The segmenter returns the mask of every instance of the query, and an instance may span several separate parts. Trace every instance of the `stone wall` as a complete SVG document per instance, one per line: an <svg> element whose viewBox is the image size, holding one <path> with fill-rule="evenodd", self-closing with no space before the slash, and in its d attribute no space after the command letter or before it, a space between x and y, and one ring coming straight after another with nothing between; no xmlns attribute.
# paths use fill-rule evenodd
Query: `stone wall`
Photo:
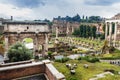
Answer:
<svg viewBox="0 0 120 80"><path fill-rule="evenodd" d="M54 80L55 80L55 78L53 74L52 74L48 68L49 67L46 67L45 72L49 79Z"/></svg>
<svg viewBox="0 0 120 80"><path fill-rule="evenodd" d="M31 23L24 24L20 22L16 24L14 22L12 23L6 23L8 22L4 23L4 28L5 26L4 31L5 32L37 32L35 31L40 32L49 32L49 28L46 24L42 25L44 24L29 24Z"/></svg>
<svg viewBox="0 0 120 80"><path fill-rule="evenodd" d="M3 80L8 80L21 77L30 75L37 74L44 73L45 67L44 69L45 65L41 64L39 65L33 66L18 68L16 68L8 70L0 71L0 79Z"/></svg>
<svg viewBox="0 0 120 80"><path fill-rule="evenodd" d="M81 23L75 22L67 22L65 21L53 20L52 31L52 33L56 33L56 26L58 29L58 36L64 36L71 35L74 31L74 30L79 28L80 24Z"/></svg>
<svg viewBox="0 0 120 80"><path fill-rule="evenodd" d="M46 64L45 72L50 80L65 80L65 79L64 75L56 70L56 68L53 68L55 67L51 64Z"/></svg>
<svg viewBox="0 0 120 80"><path fill-rule="evenodd" d="M0 33L3 33L4 27L0 25Z"/></svg>
<svg viewBox="0 0 120 80"><path fill-rule="evenodd" d="M64 75L58 72L55 67L51 64L49 60L45 60L41 62L35 62L24 64L17 65L11 66L1 67L0 70L0 80L9 80L18 78L37 74L43 74L41 73L46 74L46 76L47 76L49 80L65 80L65 79Z"/></svg>

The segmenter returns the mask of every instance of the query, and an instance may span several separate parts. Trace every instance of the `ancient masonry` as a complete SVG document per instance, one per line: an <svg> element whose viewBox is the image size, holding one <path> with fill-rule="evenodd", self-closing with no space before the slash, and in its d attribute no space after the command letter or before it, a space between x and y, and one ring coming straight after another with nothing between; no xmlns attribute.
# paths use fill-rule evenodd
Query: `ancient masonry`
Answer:
<svg viewBox="0 0 120 80"><path fill-rule="evenodd" d="M120 14L118 14L113 17L109 19L106 19L105 24L106 22L106 28L105 35L105 39L109 41L109 45L113 45L115 47L119 47L120 45L119 46L120 34ZM115 27L113 28L112 24L115 24ZM114 30L114 32L112 35L112 31Z"/></svg>
<svg viewBox="0 0 120 80"><path fill-rule="evenodd" d="M55 67L53 66L49 60L44 60L40 62L35 62L31 61L33 62L27 61L18 62L14 63L0 64L0 80L21 80L22 77L33 75L40 74L44 74L46 76L47 80L65 80L65 76L61 73L57 71Z"/></svg>
<svg viewBox="0 0 120 80"><path fill-rule="evenodd" d="M24 38L32 38L33 40L34 48L34 52L37 53L38 51L39 45L43 46L42 47L42 52L41 52L44 56L48 50L47 44L48 46L48 40L49 28L47 24L48 23L44 23L32 21L5 21L1 24L3 25L3 29L5 29L3 31L5 39L5 47L6 51L8 50L9 46L13 45L14 44L19 41L22 42Z"/></svg>
<svg viewBox="0 0 120 80"><path fill-rule="evenodd" d="M78 29L80 25L86 25L95 26L97 30L96 33L99 34L104 33L103 28L103 23L85 23L73 22L69 22L62 20L53 20L52 31L52 33L56 34L56 37L61 36L68 36L72 35L72 34L76 28L77 29Z"/></svg>
<svg viewBox="0 0 120 80"><path fill-rule="evenodd" d="M71 35L74 31L74 30L79 28L80 23L76 22L67 22L63 20L53 20L52 31L52 33L56 33L58 37L59 36L67 36Z"/></svg>

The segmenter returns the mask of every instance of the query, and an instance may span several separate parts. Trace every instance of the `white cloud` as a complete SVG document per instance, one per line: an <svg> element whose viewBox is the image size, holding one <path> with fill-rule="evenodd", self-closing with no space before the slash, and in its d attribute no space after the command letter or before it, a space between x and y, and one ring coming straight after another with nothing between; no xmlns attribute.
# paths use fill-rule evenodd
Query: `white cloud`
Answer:
<svg viewBox="0 0 120 80"><path fill-rule="evenodd" d="M15 18L19 17L24 18L22 17L26 17L29 18L27 19L32 18L31 15L32 10L28 8L19 8L13 5L9 4L5 5L7 4L1 4L0 2L0 14L3 15L5 16L3 17L9 18L7 17L14 16ZM2 16L1 15L1 17L2 17Z"/></svg>
<svg viewBox="0 0 120 80"><path fill-rule="evenodd" d="M30 20L31 18L31 20L38 19L46 19L44 18L52 19L53 17L62 16L67 16L65 15L73 16L77 14L77 13L81 15L81 16L84 15L90 16L92 15L96 15L104 17L111 17L118 13L119 13L120 9L119 6L120 8L120 2L109 5L104 6L100 5L87 5L85 2L85 0L56 0L58 1L44 0L45 4L46 5L42 6L31 8L18 7L12 4L4 4L0 3L0 15L1 17L5 17L9 18L11 15L14 16L15 19L19 19L21 20L26 19ZM97 0L93 0L95 1Z"/></svg>

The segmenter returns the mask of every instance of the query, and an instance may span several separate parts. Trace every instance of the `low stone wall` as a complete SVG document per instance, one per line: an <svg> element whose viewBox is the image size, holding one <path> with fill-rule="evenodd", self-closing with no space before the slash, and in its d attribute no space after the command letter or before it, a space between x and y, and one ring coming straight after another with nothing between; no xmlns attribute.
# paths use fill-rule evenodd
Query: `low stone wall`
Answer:
<svg viewBox="0 0 120 80"><path fill-rule="evenodd" d="M46 66L41 63L38 64L34 64L34 65L29 64L25 65L27 64L22 65L12 66L8 67L0 68L0 79L3 80L8 80L12 79L26 76L35 74L44 73L45 69L44 67Z"/></svg>
<svg viewBox="0 0 120 80"><path fill-rule="evenodd" d="M30 61L24 61L16 62L12 63L14 62L5 64L0 64L0 67L4 67L9 66L18 65L23 64L32 63L32 60L28 60Z"/></svg>
<svg viewBox="0 0 120 80"><path fill-rule="evenodd" d="M24 64L10 66L2 67L0 69L0 80L9 80L22 77L27 76L34 75L35 74L39 74L43 73L46 74L49 80L64 80L65 79L64 75L58 72L55 67L51 64L49 60L45 60L41 62L35 62Z"/></svg>
<svg viewBox="0 0 120 80"><path fill-rule="evenodd" d="M100 62L104 62L117 65L120 65L120 59L116 60L100 60Z"/></svg>
<svg viewBox="0 0 120 80"><path fill-rule="evenodd" d="M54 80L55 80L55 78L53 74L52 74L48 68L49 67L46 67L45 72L49 79Z"/></svg>
<svg viewBox="0 0 120 80"><path fill-rule="evenodd" d="M54 80L65 80L65 76L61 73L56 70L56 68L53 68L55 67L51 64L46 64L46 67L45 72L47 75L49 79Z"/></svg>

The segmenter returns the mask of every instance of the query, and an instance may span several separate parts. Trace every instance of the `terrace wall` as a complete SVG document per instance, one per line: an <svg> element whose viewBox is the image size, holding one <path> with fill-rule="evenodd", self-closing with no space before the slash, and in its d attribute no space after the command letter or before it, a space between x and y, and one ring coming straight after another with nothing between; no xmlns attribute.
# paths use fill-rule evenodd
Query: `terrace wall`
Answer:
<svg viewBox="0 0 120 80"><path fill-rule="evenodd" d="M15 68L9 67L13 69L7 69L6 67L6 70L0 71L0 80L8 80L17 78L26 76L36 74L44 73L45 67L44 69L45 65L41 64L33 66L28 66L19 68ZM17 67L17 66L16 65L16 67Z"/></svg>
<svg viewBox="0 0 120 80"><path fill-rule="evenodd" d="M27 76L38 74L42 74L40 73L46 74L49 80L64 80L65 79L64 75L58 72L55 67L51 64L49 60L45 60L47 61L37 62L35 62L24 64L9 66L1 67L0 70L0 80L9 80L18 78L22 77Z"/></svg>

